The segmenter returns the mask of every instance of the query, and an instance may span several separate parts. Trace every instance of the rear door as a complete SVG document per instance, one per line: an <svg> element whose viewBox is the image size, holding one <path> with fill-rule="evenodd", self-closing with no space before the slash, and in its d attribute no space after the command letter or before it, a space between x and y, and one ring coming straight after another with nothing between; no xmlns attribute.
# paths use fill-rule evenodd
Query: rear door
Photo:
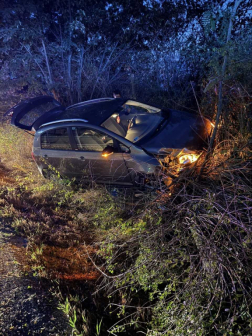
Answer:
<svg viewBox="0 0 252 336"><path fill-rule="evenodd" d="M11 118L11 124L19 128L30 131L35 129L35 131L39 128L41 124L54 120L66 109L56 100L50 96L40 96L33 98L24 100L7 111L4 115L5 118Z"/></svg>

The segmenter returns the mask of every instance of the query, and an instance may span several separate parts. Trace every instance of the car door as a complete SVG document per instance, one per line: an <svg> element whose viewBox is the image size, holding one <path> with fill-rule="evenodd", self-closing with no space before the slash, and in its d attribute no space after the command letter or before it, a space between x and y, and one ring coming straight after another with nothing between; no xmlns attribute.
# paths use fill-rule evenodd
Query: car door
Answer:
<svg viewBox="0 0 252 336"><path fill-rule="evenodd" d="M105 133L83 126L71 126L72 137L75 144L74 159L73 161L75 166L74 171L77 179L87 180L92 181L97 183L114 184L132 185L132 180L125 162L123 154L125 150L125 145L123 151L122 149L117 141ZM109 147L114 149L112 154L103 156L103 150Z"/></svg>
<svg viewBox="0 0 252 336"><path fill-rule="evenodd" d="M73 173L74 167L72 160L73 145L70 139L70 131L69 127L56 126L58 127L49 128L39 131L35 138L34 143L33 154L36 162L40 170L46 178L51 175L58 175L70 178L74 177L72 173Z"/></svg>
<svg viewBox="0 0 252 336"><path fill-rule="evenodd" d="M4 114L4 119L8 118L11 119L11 124L19 128L30 131L33 130L38 130L39 126L46 122L57 119L57 117L66 109L56 100L50 96L40 96L33 98L24 100L10 109Z"/></svg>

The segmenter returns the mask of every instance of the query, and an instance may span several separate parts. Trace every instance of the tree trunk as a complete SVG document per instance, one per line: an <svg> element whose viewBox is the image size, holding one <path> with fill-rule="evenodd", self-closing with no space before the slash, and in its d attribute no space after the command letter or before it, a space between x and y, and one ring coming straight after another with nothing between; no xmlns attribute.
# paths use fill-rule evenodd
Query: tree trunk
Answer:
<svg viewBox="0 0 252 336"><path fill-rule="evenodd" d="M212 149L216 135L222 111L223 100L222 93L223 81L225 74L228 57L228 56L229 55L225 54L223 61L218 88L219 88L218 93L218 100L217 113L215 122L215 126L213 132L210 142L209 151L208 151L209 153ZM236 0L230 17L226 42L226 46L230 40L231 36L233 22L237 9L240 4L242 0Z"/></svg>
<svg viewBox="0 0 252 336"><path fill-rule="evenodd" d="M51 70L49 62L47 53L44 41L42 39L42 43L44 55L46 62L47 69L48 73L49 84L52 85L53 83Z"/></svg>
<svg viewBox="0 0 252 336"><path fill-rule="evenodd" d="M70 103L73 104L72 89L72 84L71 69L72 53L70 52L68 56L67 63L67 75L68 81L69 97Z"/></svg>
<svg viewBox="0 0 252 336"><path fill-rule="evenodd" d="M79 103L82 99L82 94L81 90L82 82L82 75L83 61L84 51L84 47L82 46L80 50L79 61L78 77L77 80L77 98Z"/></svg>
<svg viewBox="0 0 252 336"><path fill-rule="evenodd" d="M135 80L134 71L131 69L130 77L131 85L132 98L135 99L136 99L135 83Z"/></svg>

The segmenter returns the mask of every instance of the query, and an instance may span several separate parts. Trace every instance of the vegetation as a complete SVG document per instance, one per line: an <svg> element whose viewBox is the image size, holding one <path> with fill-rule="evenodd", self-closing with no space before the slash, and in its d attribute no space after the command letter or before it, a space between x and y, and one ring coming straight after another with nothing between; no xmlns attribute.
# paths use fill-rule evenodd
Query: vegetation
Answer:
<svg viewBox="0 0 252 336"><path fill-rule="evenodd" d="M120 202L102 188L85 189L71 181L42 179L31 158L32 136L3 124L0 130L0 190L1 218L12 225L16 232L27 237L31 272L38 277L47 277L52 280L52 290L59 299L59 308L67 315L74 335L134 335L138 332L149 336L174 335L248 335L252 333L251 315L252 311L251 290L252 268L251 221L252 199L251 173L252 87L251 75L252 67L252 28L249 22L249 2L239 0L227 2L192 1L166 2L148 1L141 3L126 1L95 5L89 1L65 1L52 4L46 1L38 6L35 0L26 2L10 1L5 3L0 27L1 55L1 112L5 111L21 98L41 94L52 94L65 105L86 99L111 95L113 88L118 88L127 96L177 109L185 109L210 117L215 124L216 135L195 166L183 170L169 190L163 188L150 197L145 196L137 203L127 199ZM111 26L117 28L118 34L114 35ZM167 22L167 12L171 19Z"/></svg>

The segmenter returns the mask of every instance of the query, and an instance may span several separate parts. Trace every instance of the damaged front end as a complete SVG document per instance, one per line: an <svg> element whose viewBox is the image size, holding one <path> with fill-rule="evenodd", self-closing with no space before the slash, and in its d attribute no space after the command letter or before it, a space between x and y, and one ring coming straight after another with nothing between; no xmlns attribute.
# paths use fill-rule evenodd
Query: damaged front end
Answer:
<svg viewBox="0 0 252 336"><path fill-rule="evenodd" d="M170 186L175 178L177 178L182 171L186 168L192 167L197 161L203 153L203 151L188 150L187 148L177 149L161 148L157 157L159 161L162 168L163 180L166 186Z"/></svg>

